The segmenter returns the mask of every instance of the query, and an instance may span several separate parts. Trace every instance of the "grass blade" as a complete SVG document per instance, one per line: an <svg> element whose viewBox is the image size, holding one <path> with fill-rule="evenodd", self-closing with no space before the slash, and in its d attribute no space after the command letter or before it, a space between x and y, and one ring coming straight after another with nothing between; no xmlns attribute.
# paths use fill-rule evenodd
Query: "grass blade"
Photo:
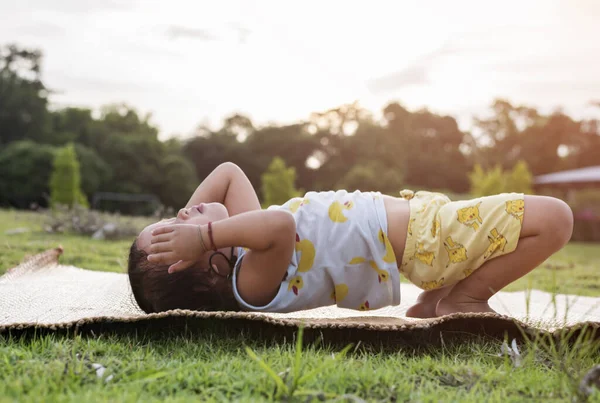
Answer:
<svg viewBox="0 0 600 403"><path fill-rule="evenodd" d="M298 380L298 383L305 382L311 379L319 372L328 365L330 364L330 361L325 361L324 363L303 376ZM347 353L353 346L353 344L352 343L348 345L334 357L332 361L334 362L341 358L343 358Z"/></svg>
<svg viewBox="0 0 600 403"><path fill-rule="evenodd" d="M282 379L261 359L248 347L246 345L245 349L248 355L257 362L262 369L275 381L277 385L281 390L287 394L290 392L287 387L284 383Z"/></svg>
<svg viewBox="0 0 600 403"><path fill-rule="evenodd" d="M292 387L291 392L293 392L297 387L299 383L300 372L301 368L302 347L303 337L303 326L300 326L298 330L295 354L295 358L293 368L293 374Z"/></svg>

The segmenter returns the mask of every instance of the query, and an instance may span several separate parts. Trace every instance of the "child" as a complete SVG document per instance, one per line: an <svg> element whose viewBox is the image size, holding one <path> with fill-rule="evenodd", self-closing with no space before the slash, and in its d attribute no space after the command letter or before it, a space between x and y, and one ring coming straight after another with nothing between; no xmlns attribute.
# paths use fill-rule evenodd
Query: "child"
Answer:
<svg viewBox="0 0 600 403"><path fill-rule="evenodd" d="M441 193L402 191L400 199L375 192L309 192L302 198L295 198L282 205L262 210L253 188L244 173L233 163L225 163L216 168L200 185L177 217L150 225L142 231L131 247L128 271L134 297L141 308L148 313L177 309L288 312L335 304L340 307L361 310L376 309L400 303L400 272L424 291L406 315L423 318L440 316L457 312L493 312L487 302L493 294L530 271L564 246L571 237L573 221L571 209L559 199L513 193L452 202Z"/></svg>

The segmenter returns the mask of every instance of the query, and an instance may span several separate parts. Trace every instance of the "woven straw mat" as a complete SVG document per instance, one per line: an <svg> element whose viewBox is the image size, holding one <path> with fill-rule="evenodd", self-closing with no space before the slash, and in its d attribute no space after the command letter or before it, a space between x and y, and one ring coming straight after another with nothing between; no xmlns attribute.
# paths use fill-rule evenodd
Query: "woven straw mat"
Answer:
<svg viewBox="0 0 600 403"><path fill-rule="evenodd" d="M206 320L228 321L238 326L249 324L279 329L296 327L301 324L307 329L337 329L343 331L358 329L362 331L387 332L434 331L451 328L468 333L481 334L489 331L489 323L493 322L496 330L518 326L520 330L548 333L583 327L596 329L600 328L600 298L565 295L555 295L535 290L529 292L499 292L490 301L490 306L500 314L456 314L434 319L415 319L406 317L405 312L415 301L420 291L416 286L402 283L401 287L402 305L366 312L362 312L338 308L333 306L286 314L237 312L201 312L178 310L149 315L140 310L134 302L126 274L92 271L59 264L59 257L63 252L62 248L56 248L31 257L18 266L10 270L0 278L0 332L17 329L39 328L50 330L77 328L92 324L140 324L167 318L185 317L201 323Z"/></svg>

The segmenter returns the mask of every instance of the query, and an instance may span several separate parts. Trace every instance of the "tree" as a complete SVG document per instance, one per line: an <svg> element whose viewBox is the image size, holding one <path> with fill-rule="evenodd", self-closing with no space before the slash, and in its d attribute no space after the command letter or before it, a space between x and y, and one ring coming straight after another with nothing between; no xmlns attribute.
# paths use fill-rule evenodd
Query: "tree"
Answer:
<svg viewBox="0 0 600 403"><path fill-rule="evenodd" d="M384 114L387 124L384 150L379 154L396 160L395 164L403 163L403 168L398 167L404 174L405 182L412 187L420 187L436 189L449 189L456 192L462 192L467 190L469 185L467 176L470 166L467 156L460 150L465 141L465 134L460 130L454 117L437 115L425 109L414 112L410 112L397 103L393 103L384 108Z"/></svg>
<svg viewBox="0 0 600 403"><path fill-rule="evenodd" d="M101 121L109 133L130 136L140 136L149 137L154 139L158 139L158 129L150 123L151 113L144 116L140 116L136 109L126 104L111 104L101 108Z"/></svg>
<svg viewBox="0 0 600 403"><path fill-rule="evenodd" d="M577 144L583 135L581 132L581 123L562 113L557 112L545 117L536 125L529 126L524 129L518 142L515 148L519 151L513 153L512 163L504 166L509 167L513 165L514 161L520 160L524 160L532 172L537 175L549 173L569 168L565 162L558 153L559 147L563 145L570 149Z"/></svg>
<svg viewBox="0 0 600 403"><path fill-rule="evenodd" d="M21 208L28 208L33 203L46 207L49 190L48 185L55 152L55 148L49 145L37 144L31 141L17 141L5 146L0 152L0 205L6 205Z"/></svg>
<svg viewBox="0 0 600 403"><path fill-rule="evenodd" d="M261 176L268 166L268 162L263 165L262 160L262 155L253 153L252 148L247 142L243 143L239 142L234 135L230 135L221 131L215 132L205 131L201 136L197 136L187 141L183 147L182 153L193 163L197 177L201 180L209 175L215 167L224 162L234 162L245 172L255 189L260 189Z"/></svg>
<svg viewBox="0 0 600 403"><path fill-rule="evenodd" d="M95 147L95 137L98 127L98 122L93 118L91 109L69 107L51 112L52 134L47 142L56 145L63 145L69 142L73 142L81 144L87 147Z"/></svg>
<svg viewBox="0 0 600 403"><path fill-rule="evenodd" d="M250 158L238 165L242 167L252 182L257 179L260 184L260 177L275 157L281 157L287 165L295 168L297 182L299 187L313 188L314 176L314 171L306 166L307 159L321 148L318 139L307 131L305 123L277 126L273 125L256 130L250 134L242 145L242 149Z"/></svg>
<svg viewBox="0 0 600 403"><path fill-rule="evenodd" d="M87 206L87 202L81 190L80 185L81 180L80 175L80 168L73 143L68 145L58 150L54 159L52 174L50 180L50 187L51 193L50 197L52 206L59 205L66 205L71 207L75 204Z"/></svg>
<svg viewBox="0 0 600 403"><path fill-rule="evenodd" d="M81 181L81 186L82 190L89 200L95 193L101 190L110 190L111 184L111 180L113 176L113 170L93 149L76 143L75 148L77 159L80 163Z"/></svg>
<svg viewBox="0 0 600 403"><path fill-rule="evenodd" d="M311 188L326 190L336 187L358 186L358 183L349 183L348 178L344 179L352 167L361 166L365 169L373 164L386 166L386 168L398 172L404 172L404 161L398 158L399 147L394 138L380 123L375 122L371 114L363 109L359 108L357 104L352 104L332 109L323 113L311 115L310 130L317 130L314 136L317 141L311 154L317 157L321 164L317 171L313 171L313 184ZM353 181L368 173L356 171Z"/></svg>
<svg viewBox="0 0 600 403"><path fill-rule="evenodd" d="M10 44L0 48L0 204L26 208L32 203L47 205L49 180L55 148L73 142L81 171L80 186L89 198L97 191L156 194L166 206L178 207L183 204L195 186L222 162L232 161L242 168L255 188L273 203L281 203L297 193L295 187L314 190L327 190L335 188L374 190L393 195L403 186L462 193L471 188L474 193L480 195L512 191L531 193L532 175L596 165L600 154L600 123L597 119L577 120L560 111L545 115L530 107L516 105L501 99L493 101L488 116L476 120L473 135L461 131L454 117L440 115L425 109L410 111L398 103L391 103L385 107L381 121L355 103L311 114L306 120L285 125L255 126L249 117L239 114L227 116L218 130L200 127L193 139L161 141L149 114L141 114L134 107L123 104L108 105L102 108L98 118L90 109L69 107L49 110L47 89L42 80L42 52ZM138 213L137 206L117 205L123 212Z"/></svg>
<svg viewBox="0 0 600 403"><path fill-rule="evenodd" d="M518 161L523 160L534 175L538 175L566 169L570 169L587 166L578 161L580 157L587 160L590 143L596 143L596 147L592 147L593 152L597 154L597 149L600 144L592 139L600 137L596 135L589 136L590 130L594 133L594 126L593 121L577 121L559 111L553 113L549 115L543 115L533 108L522 106L514 106L504 100L497 100L493 103L491 117L484 119L475 119L475 125L479 134L474 140L472 158L475 163L479 163L485 168L490 168L498 164L506 169L514 167ZM569 149L569 154L566 158L558 153L560 147Z"/></svg>
<svg viewBox="0 0 600 403"><path fill-rule="evenodd" d="M365 109L359 106L358 102L353 103L341 105L340 107L330 109L324 112L316 112L311 114L310 121L318 130L327 132L333 135L342 136L350 134L356 130L360 122L372 122L372 114Z"/></svg>
<svg viewBox="0 0 600 403"><path fill-rule="evenodd" d="M110 166L113 171L113 177L119 179L111 187L111 191L127 193L152 193L157 194L163 181L163 176L161 170L161 161L165 156L163 144L158 140L141 136L110 136L106 142L103 158ZM113 150L109 154L107 150Z"/></svg>
<svg viewBox="0 0 600 403"><path fill-rule="evenodd" d="M294 184L296 176L295 170L293 167L287 168L283 159L276 157L272 161L267 170L262 176L263 206L280 205L286 202L290 199L301 195L301 192L296 189Z"/></svg>
<svg viewBox="0 0 600 403"><path fill-rule="evenodd" d="M176 209L184 206L197 186L198 182L194 168L191 162L185 158L179 155L174 154L166 156L162 164L162 174L163 182L160 188L158 195L163 204Z"/></svg>
<svg viewBox="0 0 600 403"><path fill-rule="evenodd" d="M219 132L221 134L232 136L239 140L244 140L255 130L252 122L250 118L246 116L239 114L234 114L229 116L224 119L222 127Z"/></svg>
<svg viewBox="0 0 600 403"><path fill-rule="evenodd" d="M6 144L13 141L24 140L33 140L43 142L50 131L47 106L48 102L47 97L48 92L41 80L41 65L42 55L40 51L20 48L15 45L0 47L0 144Z"/></svg>

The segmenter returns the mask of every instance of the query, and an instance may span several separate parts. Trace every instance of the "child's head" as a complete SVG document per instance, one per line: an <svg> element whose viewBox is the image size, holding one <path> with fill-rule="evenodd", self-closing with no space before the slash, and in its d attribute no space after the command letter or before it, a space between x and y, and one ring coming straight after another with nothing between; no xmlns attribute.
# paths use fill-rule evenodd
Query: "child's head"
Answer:
<svg viewBox="0 0 600 403"><path fill-rule="evenodd" d="M183 271L170 274L167 271L169 266L152 263L147 260L148 252L152 230L163 225L175 223L200 225L206 224L210 221L217 221L228 217L227 211L222 204L211 203L180 210L176 218L161 221L145 228L134 241L130 249L128 268L128 275L135 300L142 310L148 313L159 312L174 309L183 309L213 311L218 310L235 310L239 309L233 294L231 279L225 277L208 268L208 258L213 252L208 252L205 259Z"/></svg>

